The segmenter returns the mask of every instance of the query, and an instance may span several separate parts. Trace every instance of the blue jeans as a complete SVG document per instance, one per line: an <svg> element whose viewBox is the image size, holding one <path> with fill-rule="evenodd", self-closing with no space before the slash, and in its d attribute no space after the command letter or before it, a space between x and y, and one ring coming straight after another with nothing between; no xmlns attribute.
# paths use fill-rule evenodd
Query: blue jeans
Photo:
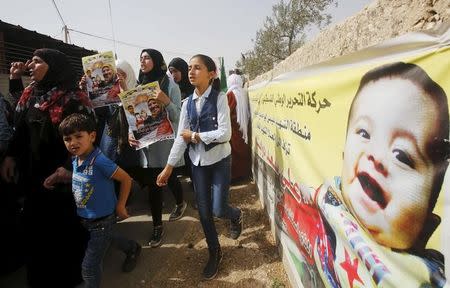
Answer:
<svg viewBox="0 0 450 288"><path fill-rule="evenodd" d="M81 223L89 233L89 238L82 264L82 275L84 282L85 288L96 288L100 287L102 271L103 259L109 246L113 240L120 250L126 253L134 248L134 241L128 240L113 233L113 227L116 222L116 217L114 213L99 220L95 219L91 220L82 219Z"/></svg>
<svg viewBox="0 0 450 288"><path fill-rule="evenodd" d="M198 166L192 165L192 174L195 191L195 195L201 223L209 249L214 249L219 247L218 237L213 218L213 214L217 217L233 220L237 220L240 216L240 210L236 208L232 207L228 204L229 187L231 172L231 156L227 156L227 157L214 164L206 166Z"/></svg>

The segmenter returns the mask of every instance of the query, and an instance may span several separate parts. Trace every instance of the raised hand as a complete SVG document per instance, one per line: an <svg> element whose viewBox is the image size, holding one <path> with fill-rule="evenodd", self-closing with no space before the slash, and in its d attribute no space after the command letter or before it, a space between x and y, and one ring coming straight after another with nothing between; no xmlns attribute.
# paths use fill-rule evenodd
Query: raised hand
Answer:
<svg viewBox="0 0 450 288"><path fill-rule="evenodd" d="M10 79L20 79L28 67L28 66L31 62L31 60L27 60L27 62L26 63L22 62L13 62L11 63L10 72Z"/></svg>

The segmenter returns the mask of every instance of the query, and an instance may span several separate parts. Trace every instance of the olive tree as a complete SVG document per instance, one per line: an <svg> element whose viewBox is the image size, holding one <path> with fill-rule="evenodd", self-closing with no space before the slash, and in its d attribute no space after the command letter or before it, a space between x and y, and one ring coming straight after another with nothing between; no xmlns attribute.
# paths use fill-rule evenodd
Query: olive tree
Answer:
<svg viewBox="0 0 450 288"><path fill-rule="evenodd" d="M237 62L236 66L244 71L252 79L262 73L269 71L277 63L285 59L302 45L303 45L306 37L306 29L314 25L320 28L330 23L331 16L324 12L328 5L333 4L337 4L337 0L292 0L288 1L282 0L272 7L272 15L267 17L264 22L263 27L256 32L253 50L242 53L242 59Z"/></svg>

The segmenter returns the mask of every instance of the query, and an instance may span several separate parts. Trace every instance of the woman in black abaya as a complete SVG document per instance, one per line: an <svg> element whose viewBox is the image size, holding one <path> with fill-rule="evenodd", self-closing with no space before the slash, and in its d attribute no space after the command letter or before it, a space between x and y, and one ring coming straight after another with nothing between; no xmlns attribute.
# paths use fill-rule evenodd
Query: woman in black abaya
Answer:
<svg viewBox="0 0 450 288"><path fill-rule="evenodd" d="M25 239L27 278L30 287L73 287L81 281L81 262L84 250L85 236L76 216L76 210L71 191L70 173L66 174L66 184L59 184L52 191L44 188L43 181L59 167L70 165L70 157L58 132L58 125L67 116L75 112L90 113L90 104L86 95L78 90L75 73L69 63L65 54L53 49L38 49L33 53L33 57L25 63L15 62L11 64L10 75L10 93L19 99L15 112L14 135L1 167L1 176L8 183L16 179L24 185L25 203L24 209L25 217ZM21 78L26 69L30 70L32 83L24 89Z"/></svg>

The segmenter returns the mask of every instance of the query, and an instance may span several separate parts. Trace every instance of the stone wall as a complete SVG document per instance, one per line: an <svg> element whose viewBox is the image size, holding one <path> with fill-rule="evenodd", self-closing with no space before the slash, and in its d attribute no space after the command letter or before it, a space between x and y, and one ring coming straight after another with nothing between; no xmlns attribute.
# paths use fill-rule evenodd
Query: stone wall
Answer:
<svg viewBox="0 0 450 288"><path fill-rule="evenodd" d="M316 38L307 43L282 62L278 64L270 71L257 77L249 83L253 85L263 81L270 80L284 73L297 70L307 66L328 60L332 58L351 53L406 33L414 31L434 29L445 22L450 22L450 0L375 0L357 14L348 18L343 22L327 29L322 31Z"/></svg>

